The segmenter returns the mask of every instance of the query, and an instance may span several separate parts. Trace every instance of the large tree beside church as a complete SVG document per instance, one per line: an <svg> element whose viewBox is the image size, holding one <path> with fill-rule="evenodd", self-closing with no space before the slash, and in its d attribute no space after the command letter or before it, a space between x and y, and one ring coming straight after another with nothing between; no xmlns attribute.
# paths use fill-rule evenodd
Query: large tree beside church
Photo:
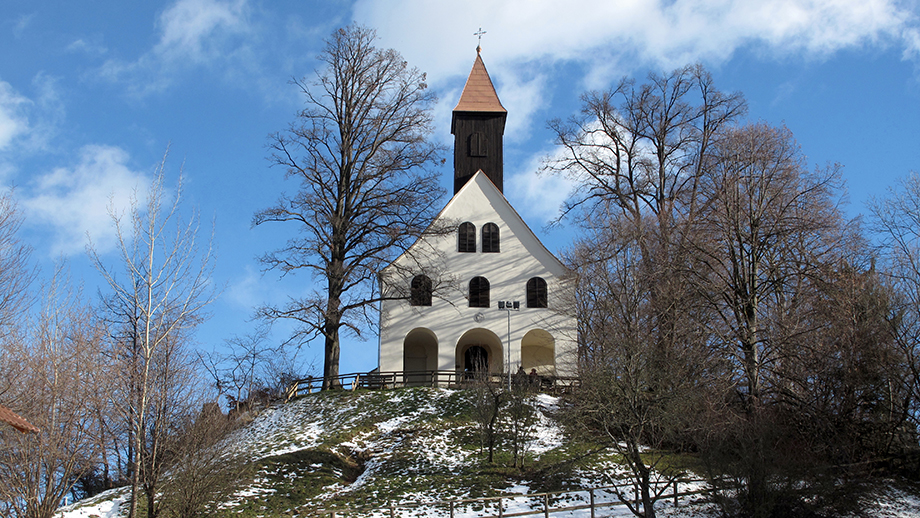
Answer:
<svg viewBox="0 0 920 518"><path fill-rule="evenodd" d="M370 323L369 315L381 298L376 284L378 271L411 245L425 231L435 214L441 190L431 167L439 161L441 148L429 140L435 96L427 89L425 74L409 66L397 51L375 47L375 30L353 25L332 32L319 59L322 65L313 78L291 81L302 92L306 105L287 129L270 136L271 162L301 184L295 192L282 194L276 204L255 214L254 225L286 221L294 232L284 246L261 257L263 265L282 274L310 274L319 282L313 293L290 299L286 304L261 307L259 315L270 320L291 319L297 323L290 340L299 344L320 337L324 340L323 389L334 388L339 371L340 338L346 330L359 335Z"/></svg>

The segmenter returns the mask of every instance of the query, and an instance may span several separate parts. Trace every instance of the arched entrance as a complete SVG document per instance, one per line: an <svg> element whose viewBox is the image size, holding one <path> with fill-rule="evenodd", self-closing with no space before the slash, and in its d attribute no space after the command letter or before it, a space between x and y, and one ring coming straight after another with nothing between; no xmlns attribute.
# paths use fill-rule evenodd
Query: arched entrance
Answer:
<svg viewBox="0 0 920 518"><path fill-rule="evenodd" d="M521 343L522 367L528 373L535 369L537 373L542 376L552 376L556 374L555 357L555 341L552 335L547 331L540 329L528 331L524 336Z"/></svg>
<svg viewBox="0 0 920 518"><path fill-rule="evenodd" d="M403 349L403 370L406 374L406 385L419 385L428 384L431 379L428 371L437 370L437 361L438 341L436 336L431 330L424 328L416 328L409 332L404 340Z"/></svg>
<svg viewBox="0 0 920 518"><path fill-rule="evenodd" d="M481 345L471 345L466 350L464 354L463 371L468 372L485 373L489 372L489 356L488 349Z"/></svg>
<svg viewBox="0 0 920 518"><path fill-rule="evenodd" d="M501 373L503 369L503 363L504 359L501 341L497 335L488 329L478 328L467 331L462 335L457 344L456 351L456 367L459 372L468 373Z"/></svg>

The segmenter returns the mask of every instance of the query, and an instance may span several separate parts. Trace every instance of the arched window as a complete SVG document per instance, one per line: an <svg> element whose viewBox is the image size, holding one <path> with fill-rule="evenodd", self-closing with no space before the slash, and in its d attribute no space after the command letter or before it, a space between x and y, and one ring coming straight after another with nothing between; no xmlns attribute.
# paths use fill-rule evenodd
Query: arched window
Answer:
<svg viewBox="0 0 920 518"><path fill-rule="evenodd" d="M526 285L526 293L527 307L532 308L547 308L547 284L545 280L538 277L530 278Z"/></svg>
<svg viewBox="0 0 920 518"><path fill-rule="evenodd" d="M458 252L469 252L476 253L476 229L475 225L469 222L464 222L459 226L458 239Z"/></svg>
<svg viewBox="0 0 920 518"><path fill-rule="evenodd" d="M488 280L483 277L479 276L472 279L469 284L469 307L489 308L490 304L490 285Z"/></svg>
<svg viewBox="0 0 920 518"><path fill-rule="evenodd" d="M479 132L473 132L469 138L469 153L471 157L483 157L487 156L487 152L486 139L483 133Z"/></svg>
<svg viewBox="0 0 920 518"><path fill-rule="evenodd" d="M482 252L489 253L496 253L500 251L500 244L499 229L497 225L493 223L486 223L482 228Z"/></svg>
<svg viewBox="0 0 920 518"><path fill-rule="evenodd" d="M424 275L417 275L412 279L410 287L410 304L413 306L432 306L432 283L430 278Z"/></svg>

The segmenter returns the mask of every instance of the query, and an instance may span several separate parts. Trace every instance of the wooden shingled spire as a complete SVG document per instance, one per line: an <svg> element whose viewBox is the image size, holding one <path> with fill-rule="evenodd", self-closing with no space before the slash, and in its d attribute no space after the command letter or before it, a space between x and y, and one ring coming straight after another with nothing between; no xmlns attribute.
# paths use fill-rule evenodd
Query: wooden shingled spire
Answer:
<svg viewBox="0 0 920 518"><path fill-rule="evenodd" d="M477 55L459 100L452 113L451 133L455 136L454 147L454 194L478 171L481 170L503 192L503 135L507 113L500 101L480 54L481 47L477 47Z"/></svg>

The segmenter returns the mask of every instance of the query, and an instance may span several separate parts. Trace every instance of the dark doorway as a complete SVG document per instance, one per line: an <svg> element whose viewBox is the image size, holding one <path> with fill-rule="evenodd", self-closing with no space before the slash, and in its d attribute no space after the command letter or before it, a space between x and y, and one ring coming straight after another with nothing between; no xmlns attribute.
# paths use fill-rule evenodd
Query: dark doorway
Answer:
<svg viewBox="0 0 920 518"><path fill-rule="evenodd" d="M468 373L485 373L489 371L489 358L488 351L485 347L478 345L472 345L464 352L464 371Z"/></svg>

